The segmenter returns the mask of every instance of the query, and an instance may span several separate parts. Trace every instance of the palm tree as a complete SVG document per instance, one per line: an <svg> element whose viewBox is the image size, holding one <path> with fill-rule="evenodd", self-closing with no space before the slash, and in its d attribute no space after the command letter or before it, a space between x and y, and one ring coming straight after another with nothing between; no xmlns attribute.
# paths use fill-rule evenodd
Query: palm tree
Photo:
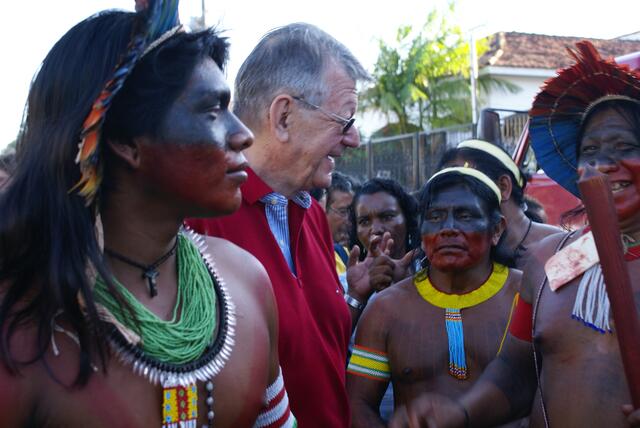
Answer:
<svg viewBox="0 0 640 428"><path fill-rule="evenodd" d="M471 122L469 68L470 47L459 26L448 24L446 15L440 15L436 9L429 13L426 22L420 30L416 32L410 25L398 28L395 44L389 45L380 40L380 52L373 72L374 84L365 91L363 98L363 108L383 112L389 122L393 122L399 133L406 133L418 129L436 128ZM478 80L481 95L490 89L498 87L507 91L514 92L520 89L511 83L482 75ZM486 39L477 42L476 48L480 56L488 49L488 43ZM454 5L449 4L449 15L454 12Z"/></svg>

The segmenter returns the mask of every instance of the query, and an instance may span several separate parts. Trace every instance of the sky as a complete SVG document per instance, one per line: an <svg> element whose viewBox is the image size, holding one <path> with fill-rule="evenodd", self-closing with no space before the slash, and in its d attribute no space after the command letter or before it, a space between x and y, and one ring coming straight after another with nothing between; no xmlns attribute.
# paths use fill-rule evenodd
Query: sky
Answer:
<svg viewBox="0 0 640 428"><path fill-rule="evenodd" d="M205 0L206 23L224 30L231 43L230 58L226 73L231 83L242 62L264 33L275 27L301 21L315 24L345 44L368 70L372 71L378 53L378 40L392 41L399 25L421 25L432 8L444 9L447 0L394 0L390 2L357 0L325 0L321 1L293 0L248 1L244 0L221 1ZM18 130L31 79L49 50L62 35L76 23L98 11L111 8L133 10L134 0L10 0L3 3L3 24L0 28L0 51L3 55L0 84L0 150L14 140ZM458 0L452 21L479 38L502 30L554 35L599 38L611 38L640 31L640 0L608 0L604 2L587 2L582 0ZM201 0L181 0L180 15L183 22L189 22L189 17L201 14ZM363 129L366 134L373 130Z"/></svg>

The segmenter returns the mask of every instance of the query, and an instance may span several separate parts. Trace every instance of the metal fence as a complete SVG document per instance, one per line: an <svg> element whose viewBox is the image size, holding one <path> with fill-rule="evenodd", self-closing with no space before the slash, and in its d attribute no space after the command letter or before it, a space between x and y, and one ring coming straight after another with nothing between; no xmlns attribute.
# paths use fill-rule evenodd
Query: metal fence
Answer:
<svg viewBox="0 0 640 428"><path fill-rule="evenodd" d="M410 191L419 189L436 170L436 166L442 155L448 149L454 147L460 142L473 137L473 125L469 124L433 130L429 132L419 132L382 138L373 138L366 141L358 148L345 151L342 157L336 159L336 169L363 182L371 178L390 178L397 181ZM517 114L504 118L501 122L501 143L509 153L513 152L523 127L526 122L526 114Z"/></svg>

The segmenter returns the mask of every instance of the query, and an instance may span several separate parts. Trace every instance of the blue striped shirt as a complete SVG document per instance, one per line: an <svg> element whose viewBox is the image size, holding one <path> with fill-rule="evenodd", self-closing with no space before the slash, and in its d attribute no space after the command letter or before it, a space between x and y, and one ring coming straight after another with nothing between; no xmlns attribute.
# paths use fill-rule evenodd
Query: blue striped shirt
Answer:
<svg viewBox="0 0 640 428"><path fill-rule="evenodd" d="M288 221L288 199L283 195L276 192L272 192L264 196L259 200L265 204L265 211L269 227L281 250L289 266L292 273L296 275L295 265L291 254L290 241L290 237ZM311 198L308 192L304 191L299 191L293 196L292 201L304 209L308 209L311 205Z"/></svg>

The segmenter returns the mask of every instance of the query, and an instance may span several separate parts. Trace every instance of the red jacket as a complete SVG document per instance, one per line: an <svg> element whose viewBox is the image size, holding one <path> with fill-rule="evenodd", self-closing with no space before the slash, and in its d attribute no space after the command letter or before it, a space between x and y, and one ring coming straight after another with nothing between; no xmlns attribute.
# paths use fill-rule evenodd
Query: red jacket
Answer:
<svg viewBox="0 0 640 428"><path fill-rule="evenodd" d="M242 187L242 204L239 210L230 216L206 219L191 219L186 223L199 233L225 238L245 249L262 262L268 272L277 301L279 317L279 356L291 408L301 428L332 428L348 427L350 423L349 407L345 386L345 365L351 325L349 312L343 298L343 291L336 273L332 239L325 215L320 206L314 201L309 209L305 209L290 201L288 211L291 254L298 274L297 279L292 273L268 225L264 205L259 199L273 191L250 169L249 179Z"/></svg>

